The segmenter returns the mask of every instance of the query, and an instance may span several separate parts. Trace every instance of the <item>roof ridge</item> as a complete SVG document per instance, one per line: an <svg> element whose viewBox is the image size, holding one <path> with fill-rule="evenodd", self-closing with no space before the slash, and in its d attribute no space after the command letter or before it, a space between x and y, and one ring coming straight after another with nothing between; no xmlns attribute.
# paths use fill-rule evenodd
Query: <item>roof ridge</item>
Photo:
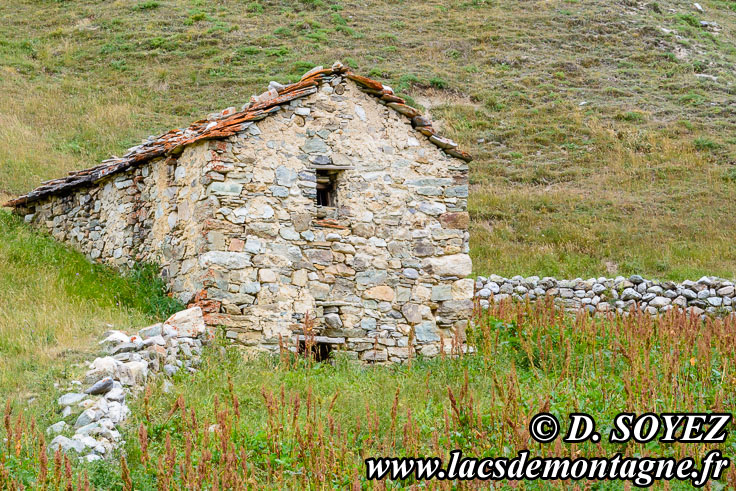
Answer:
<svg viewBox="0 0 736 491"><path fill-rule="evenodd" d="M201 140L226 138L246 129L254 122L261 120L280 110L282 104L313 94L322 83L343 75L357 84L360 90L376 97L382 103L411 120L412 127L427 137L429 141L451 156L469 162L473 159L469 154L457 148L457 144L450 139L439 136L432 126L431 121L420 114L418 110L406 104L404 99L395 95L392 88L378 81L356 74L337 60L330 68L315 67L304 74L298 82L286 85L271 82L267 91L252 98L239 112L229 107L215 116L196 121L186 128L172 129L156 138L152 137L136 146L129 148L122 157L113 156L90 168L69 172L67 176L42 182L40 186L26 194L8 202L3 206L18 207L38 200L45 196L61 193L86 184L90 184L117 173L159 157L180 154L185 146Z"/></svg>

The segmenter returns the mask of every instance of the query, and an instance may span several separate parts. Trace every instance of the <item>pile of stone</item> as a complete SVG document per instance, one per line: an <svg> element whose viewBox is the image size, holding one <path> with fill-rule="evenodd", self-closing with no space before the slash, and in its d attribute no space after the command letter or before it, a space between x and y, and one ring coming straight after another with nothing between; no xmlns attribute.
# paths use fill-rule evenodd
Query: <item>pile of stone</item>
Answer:
<svg viewBox="0 0 736 491"><path fill-rule="evenodd" d="M63 452L76 451L85 461L94 461L110 455L122 442L118 426L131 414L125 398L142 390L149 379L157 374L172 376L181 370L193 373L199 364L202 347L211 337L211 331L205 327L202 311L198 306L174 314L165 322L147 327L130 336L121 331L108 331L100 344L105 355L92 361L82 381L71 381L71 390L57 398L63 420L48 427L47 435L56 435L48 447L54 453L59 447ZM64 420L78 413L72 427ZM61 433L73 434L69 438Z"/></svg>
<svg viewBox="0 0 736 491"><path fill-rule="evenodd" d="M648 280L638 275L628 277L580 279L560 280L550 277L540 278L536 276L529 277L515 276L509 279L496 275L492 275L488 278L480 276L476 279L476 295L482 308L488 308L491 302L497 302L507 299L522 300L535 300L551 296L556 303L571 311L583 309L591 313L600 312L627 313L635 303L644 311L651 314L658 314L677 307L688 310L692 315L702 315L723 316L732 314L736 305L736 291L734 282L715 277L705 276L696 281L684 281L680 284L669 281Z"/></svg>

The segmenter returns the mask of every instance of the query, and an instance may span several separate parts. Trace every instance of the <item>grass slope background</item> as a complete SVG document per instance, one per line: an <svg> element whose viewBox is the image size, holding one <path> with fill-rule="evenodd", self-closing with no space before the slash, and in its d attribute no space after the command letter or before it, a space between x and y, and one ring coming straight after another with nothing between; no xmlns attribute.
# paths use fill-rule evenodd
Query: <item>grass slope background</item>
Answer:
<svg viewBox="0 0 736 491"><path fill-rule="evenodd" d="M239 106L271 80L292 81L314 65L341 59L358 71L383 80L430 112L447 133L475 155L471 174L472 251L477 273L591 276L614 271L680 279L712 274L733 277L736 270L734 83L736 2L701 0L705 13L694 12L690 2L456 1L207 1L161 0L91 2L46 0L5 3L0 9L0 198L21 194L46 179L89 166L145 138L231 105ZM244 363L237 352L211 350L198 377L178 377L172 393L155 386L149 400L138 400L125 436L135 487L143 489L168 476L181 483L185 472L156 472L160 457L165 463L173 450L186 456L187 435L194 426L194 458L200 460L223 440L246 450L251 482L299 484L314 476L341 487L354 482L363 457L382 453L435 455L455 446L477 454L510 456L529 442L522 430L529 415L547 407L563 420L570 411L588 411L606 427L617 411L730 410L734 404L734 326L705 329L682 321L596 323L503 311L479 329L479 356L415 363L412 367L292 366L264 360ZM36 418L41 429L59 419L51 385L71 381L84 369L73 364L92 358L95 340L108 328L133 329L161 319L173 308L148 269L121 277L29 229L20 220L0 210L0 400L13 400L13 417ZM708 446L565 446L532 447L534 453L561 455L703 455ZM0 447L0 459L15 478L32 488L39 468L38 436L22 432L20 455ZM74 474L86 470L97 488L120 488L122 471L116 462L83 465L73 460ZM345 449L334 462L318 456L330 444L299 436L310 427ZM217 419L215 399L230 410L231 433L203 430ZM150 460L144 463L137 425L147 428ZM279 400L283 386L287 402L269 406L258 392ZM240 399L241 419L233 420L233 393ZM197 413L198 427L187 421L184 409ZM736 444L732 436L723 449L732 457ZM341 434L324 427L334 419ZM448 398L447 386L454 392L458 407ZM185 408L173 414L179 395ZM310 396L316 409L305 414ZM302 411L292 409L300 396Z"/></svg>
<svg viewBox="0 0 736 491"><path fill-rule="evenodd" d="M736 125L736 74L736 1L704 0L702 14L690 2L617 0L612 2L495 0L391 1L370 0L230 1L177 0L103 1L16 1L0 9L0 193L15 196L67 171L87 167L145 138L231 105L240 106L272 80L293 81L311 66L340 59L360 72L383 80L430 112L448 134L477 156L471 167L472 252L477 274L585 276L638 273L666 279L696 278L705 273L733 277L736 270Z"/></svg>

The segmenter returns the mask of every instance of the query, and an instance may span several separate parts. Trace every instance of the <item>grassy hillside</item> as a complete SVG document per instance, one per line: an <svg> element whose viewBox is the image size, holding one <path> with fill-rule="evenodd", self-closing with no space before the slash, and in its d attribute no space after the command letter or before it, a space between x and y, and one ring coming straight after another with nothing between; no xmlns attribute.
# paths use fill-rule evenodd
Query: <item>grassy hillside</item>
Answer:
<svg viewBox="0 0 736 491"><path fill-rule="evenodd" d="M17 401L47 392L55 381L66 377L73 363L90 358L100 334L109 329L129 329L147 325L177 310L179 306L163 295L163 285L152 268L142 269L122 278L108 268L90 264L81 254L69 250L51 239L32 232L18 219L0 209L0 228L2 235L0 242L0 304L0 400L4 401L11 397ZM42 410L48 414L50 406Z"/></svg>
<svg viewBox="0 0 736 491"><path fill-rule="evenodd" d="M340 59L362 72L381 79L429 110L450 135L477 156L472 168L473 252L477 273L583 275L633 272L674 279L710 274L736 276L736 133L735 126L736 2L704 0L699 13L690 2L580 1L460 0L391 2L378 0L224 1L183 0L43 1L20 0L0 7L3 21L0 25L0 193L17 194L34 187L39 181L85 167L146 137L231 105L239 106L271 79L292 80L313 65Z"/></svg>

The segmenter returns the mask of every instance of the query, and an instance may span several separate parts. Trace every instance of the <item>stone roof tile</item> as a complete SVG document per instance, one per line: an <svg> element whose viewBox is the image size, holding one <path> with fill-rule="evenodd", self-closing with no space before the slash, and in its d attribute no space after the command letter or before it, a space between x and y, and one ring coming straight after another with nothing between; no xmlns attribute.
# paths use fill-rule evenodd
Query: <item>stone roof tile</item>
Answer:
<svg viewBox="0 0 736 491"><path fill-rule="evenodd" d="M246 129L253 122L261 120L280 110L282 105L294 100L314 94L322 83L333 80L336 76L345 76L356 83L362 91L374 96L387 106L410 119L413 126L431 142L450 156L469 162L473 159L469 154L459 149L453 141L437 135L429 120L421 115L418 110L405 104L405 100L395 95L392 89L378 81L356 74L337 61L331 68L316 67L304 74L298 83L285 85L270 83L267 92L252 97L250 103L236 113L231 107L210 118L197 121L186 128L171 130L158 137L153 137L130 149L121 157L112 157L91 168L70 172L66 177L46 181L29 193L7 202L4 206L15 207L23 206L48 196L66 193L78 187L94 183L112 175L160 157L180 154L185 146L201 140L226 138Z"/></svg>

